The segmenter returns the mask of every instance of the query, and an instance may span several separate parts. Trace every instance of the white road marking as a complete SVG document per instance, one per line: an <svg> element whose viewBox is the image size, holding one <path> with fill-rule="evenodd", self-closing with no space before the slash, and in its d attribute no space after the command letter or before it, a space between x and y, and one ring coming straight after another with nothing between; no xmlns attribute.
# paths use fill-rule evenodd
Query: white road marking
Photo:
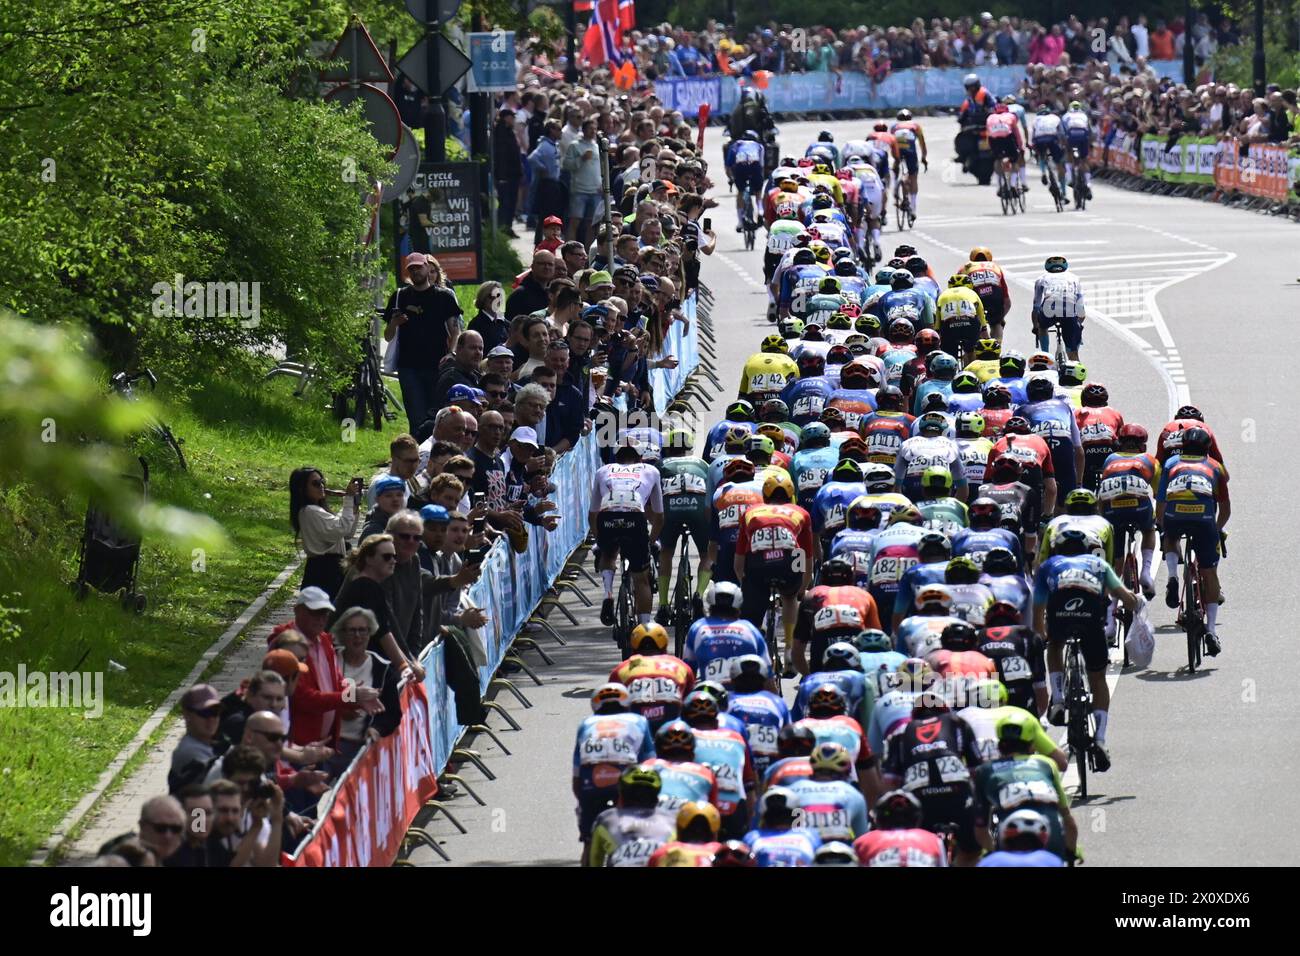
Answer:
<svg viewBox="0 0 1300 956"><path fill-rule="evenodd" d="M1109 244L1110 240L1074 240L1066 242L1062 242L1045 240L1036 240L1025 237L1018 237L1018 241L1024 244L1041 246L1050 245L1054 247L1065 246L1088 245L1104 245Z"/></svg>

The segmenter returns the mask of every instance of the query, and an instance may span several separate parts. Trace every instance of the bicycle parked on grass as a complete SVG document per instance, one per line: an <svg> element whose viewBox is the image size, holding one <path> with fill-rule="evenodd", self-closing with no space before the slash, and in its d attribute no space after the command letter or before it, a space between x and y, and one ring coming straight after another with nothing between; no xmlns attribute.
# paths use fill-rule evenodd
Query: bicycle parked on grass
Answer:
<svg viewBox="0 0 1300 956"><path fill-rule="evenodd" d="M149 380L151 392L157 388L157 377L147 368L140 372L129 374L123 371L116 372L110 379L110 385L119 396L128 402L136 400L134 384L139 381L145 379ZM182 470L188 470L187 460L181 447L183 440L176 437L168 425L157 418L153 418L149 426L149 433L174 452Z"/></svg>

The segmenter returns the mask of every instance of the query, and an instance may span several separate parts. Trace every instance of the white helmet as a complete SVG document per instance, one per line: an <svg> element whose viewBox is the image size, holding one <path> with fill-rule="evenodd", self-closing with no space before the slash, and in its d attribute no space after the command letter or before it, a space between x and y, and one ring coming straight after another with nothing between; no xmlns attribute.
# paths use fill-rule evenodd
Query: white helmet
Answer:
<svg viewBox="0 0 1300 956"><path fill-rule="evenodd" d="M740 588L734 583L723 581L710 582L705 595L705 603L707 608L712 609L719 607L728 608L739 611L742 601L742 593Z"/></svg>

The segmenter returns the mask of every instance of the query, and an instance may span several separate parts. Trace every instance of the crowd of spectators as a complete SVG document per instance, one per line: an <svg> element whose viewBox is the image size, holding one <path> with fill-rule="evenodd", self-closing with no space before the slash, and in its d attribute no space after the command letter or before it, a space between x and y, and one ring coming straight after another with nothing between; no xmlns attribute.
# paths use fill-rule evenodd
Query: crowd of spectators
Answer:
<svg viewBox="0 0 1300 956"><path fill-rule="evenodd" d="M530 204L537 240L527 269L509 282L487 281L476 290L474 315L466 319L437 259L419 252L406 256L403 281L383 312L410 430L391 439L389 460L374 474L330 483L319 467L299 467L289 478L289 522L307 557L291 620L271 630L264 659L235 692L222 696L209 684L194 685L180 699L186 733L172 754L167 794L151 798L141 808L138 829L103 846L98 865L275 866L311 832L320 800L365 746L400 727L402 682L424 680L420 654L432 641L444 641L447 678L461 724L483 721L478 669L489 661L480 634L487 614L467 597L490 547L501 537L522 554L530 537L584 516L560 514L552 470L622 395L630 408L652 409L651 367L676 367L666 345L673 322L686 322L681 303L698 282L700 256L712 254L715 236L700 220L710 206L705 164L679 114L665 113L650 94L618 97L596 72L583 87L532 78L497 104L502 126L517 132L520 161L542 166L540 153L589 162L582 154L593 127L609 140L612 166L610 233L604 227L605 195L560 158L554 193L540 188Z"/></svg>

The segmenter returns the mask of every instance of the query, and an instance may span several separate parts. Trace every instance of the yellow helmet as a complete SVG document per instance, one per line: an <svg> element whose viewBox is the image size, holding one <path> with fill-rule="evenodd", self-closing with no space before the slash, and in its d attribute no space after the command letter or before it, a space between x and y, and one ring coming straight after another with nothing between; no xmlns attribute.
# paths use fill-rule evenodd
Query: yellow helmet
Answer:
<svg viewBox="0 0 1300 956"><path fill-rule="evenodd" d="M839 775L847 775L851 765L851 757L846 747L838 742L824 741L815 746L809 758L813 772L830 772Z"/></svg>
<svg viewBox="0 0 1300 956"><path fill-rule="evenodd" d="M825 264L831 262L831 249L823 240L814 240L809 243L808 249L810 248L818 262Z"/></svg>
<svg viewBox="0 0 1300 956"><path fill-rule="evenodd" d="M668 645L668 634L664 627L657 623L652 622L635 627L631 635L629 644L633 650L639 650L643 641L648 639L654 642L658 653L664 653Z"/></svg>
<svg viewBox="0 0 1300 956"><path fill-rule="evenodd" d="M757 433L770 439L776 448L784 447L786 436L784 431L779 424L769 422L761 425L757 428Z"/></svg>
<svg viewBox="0 0 1300 956"><path fill-rule="evenodd" d="M990 249L986 247L973 247L969 254L969 260L973 262L978 262L982 261L989 262L993 261L993 255Z"/></svg>
<svg viewBox="0 0 1300 956"><path fill-rule="evenodd" d="M721 827L720 813L712 804L705 801L689 801L682 806L678 813L676 820L676 828L679 835L699 820L704 820L708 825L711 839L716 839Z"/></svg>
<svg viewBox="0 0 1300 956"><path fill-rule="evenodd" d="M971 278L966 273L958 273L951 276L948 281L948 288L962 287L971 288L973 285Z"/></svg>
<svg viewBox="0 0 1300 956"><path fill-rule="evenodd" d="M785 491L787 502L793 502L797 499L793 483L787 472L777 471L768 474L763 483L763 500L769 504L777 490Z"/></svg>

